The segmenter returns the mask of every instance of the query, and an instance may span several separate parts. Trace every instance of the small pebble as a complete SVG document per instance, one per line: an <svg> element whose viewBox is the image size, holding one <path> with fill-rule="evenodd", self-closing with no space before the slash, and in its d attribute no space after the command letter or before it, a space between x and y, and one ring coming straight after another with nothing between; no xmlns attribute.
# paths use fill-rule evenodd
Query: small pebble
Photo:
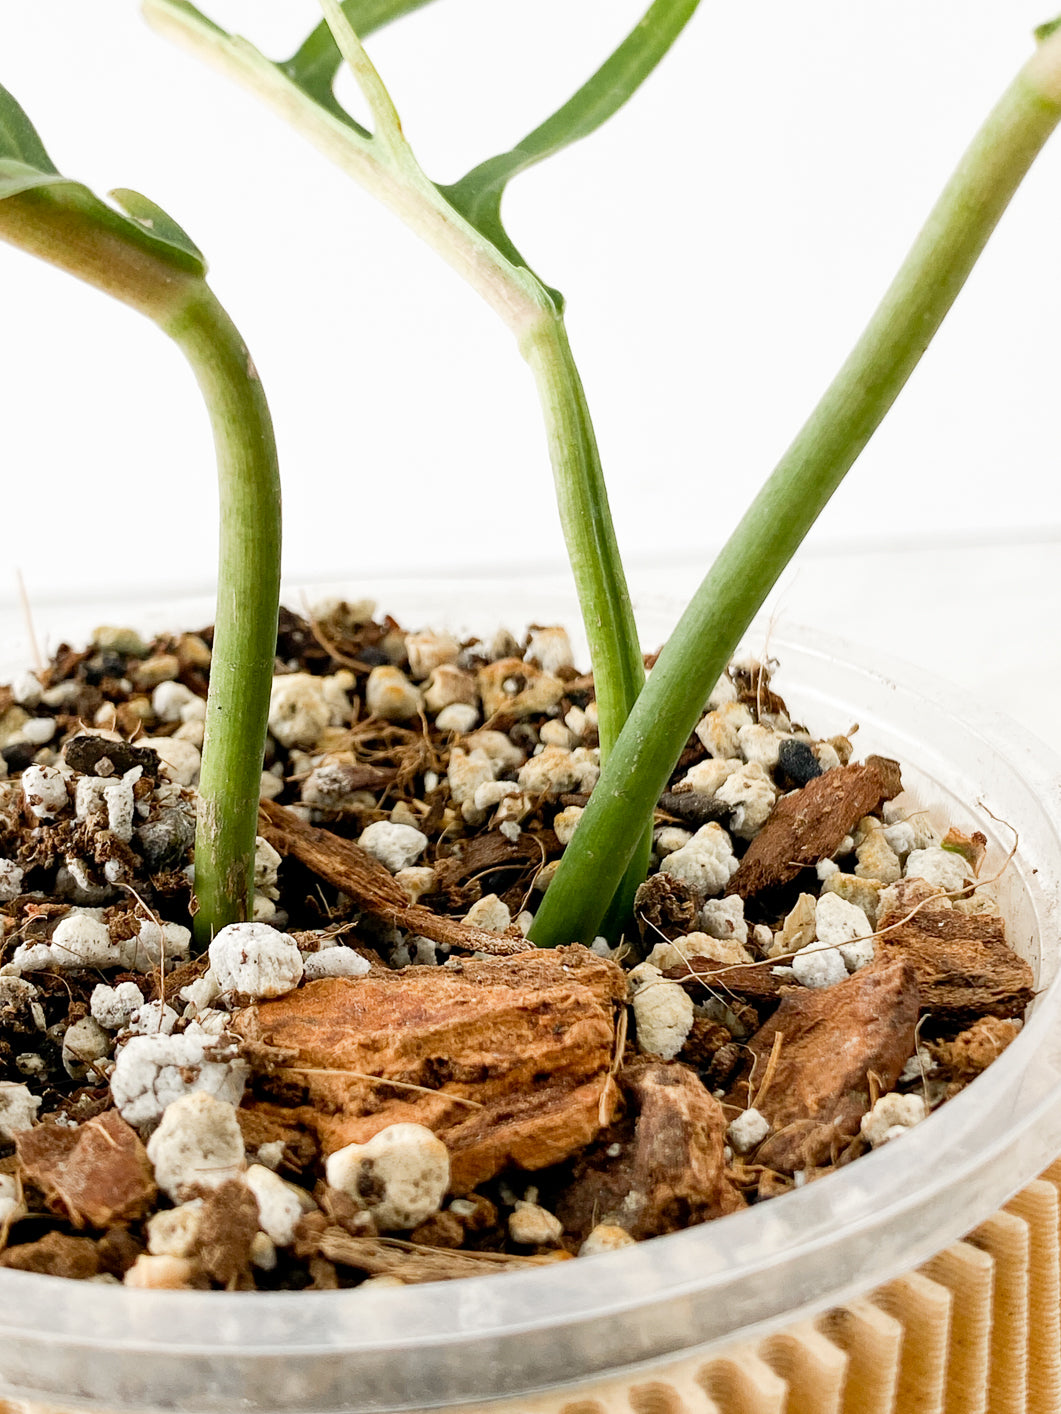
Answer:
<svg viewBox="0 0 1061 1414"><path fill-rule="evenodd" d="M536 1246L559 1244L563 1235L563 1225L556 1216L536 1203L520 1200L516 1204L508 1220L508 1228L511 1239L518 1244Z"/></svg>

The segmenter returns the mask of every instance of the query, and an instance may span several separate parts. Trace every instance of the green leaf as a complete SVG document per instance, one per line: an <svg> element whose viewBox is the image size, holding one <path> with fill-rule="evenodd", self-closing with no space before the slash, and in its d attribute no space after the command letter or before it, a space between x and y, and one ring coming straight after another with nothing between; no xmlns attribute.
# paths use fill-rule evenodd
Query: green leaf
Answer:
<svg viewBox="0 0 1061 1414"><path fill-rule="evenodd" d="M1061 16L1036 27L1033 33L1037 42L1041 43L1056 31L1061 28Z"/></svg>
<svg viewBox="0 0 1061 1414"><path fill-rule="evenodd" d="M0 158L16 160L40 172L55 173L57 169L51 161L36 131L25 112L9 91L0 84Z"/></svg>
<svg viewBox="0 0 1061 1414"><path fill-rule="evenodd" d="M170 215L144 195L129 189L120 188L112 190L110 196L139 226L150 233L155 239L188 256L199 265L202 273L206 274L207 264L203 254L183 229Z"/></svg>
<svg viewBox="0 0 1061 1414"><path fill-rule="evenodd" d="M591 78L562 106L510 150L485 160L455 183L440 190L472 225L498 246L509 259L525 265L505 231L499 213L504 190L514 176L591 134L625 104L660 62L695 11L700 0L655 0L640 21Z"/></svg>
<svg viewBox="0 0 1061 1414"><path fill-rule="evenodd" d="M42 171L21 161L9 158L0 158L0 199L16 195L32 189L62 183L66 180L57 173Z"/></svg>
<svg viewBox="0 0 1061 1414"><path fill-rule="evenodd" d="M205 258L179 225L155 204L137 193L123 190L114 194L129 214L124 216L95 195L86 185L59 174L26 112L8 90L0 86L0 200L12 199L35 191L49 197L49 221L59 235L69 226L69 216L87 219L98 231L117 236L180 269L204 276L206 272Z"/></svg>

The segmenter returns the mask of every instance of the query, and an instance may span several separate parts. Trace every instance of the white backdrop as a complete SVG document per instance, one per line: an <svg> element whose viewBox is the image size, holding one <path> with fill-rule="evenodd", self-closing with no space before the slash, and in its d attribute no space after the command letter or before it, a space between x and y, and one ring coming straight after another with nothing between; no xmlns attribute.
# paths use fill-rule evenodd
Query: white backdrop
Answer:
<svg viewBox="0 0 1061 1414"><path fill-rule="evenodd" d="M621 542L633 565L707 555L723 538L849 349L966 142L1027 52L1046 0L757 0L754 5L705 1L685 36L630 107L596 136L514 182L504 208L513 237L543 276L568 294L570 330L595 416ZM451 568L527 570L563 558L533 386L507 332L442 263L263 108L146 29L134 0L4 0L0 13L0 79L27 107L59 168L97 187L137 187L172 212L208 255L214 286L248 340L274 410L285 486L286 573L297 580ZM108 586L209 588L215 559L213 461L205 415L180 357L145 320L0 245L5 550L0 599L11 599L16 564L36 601ZM1037 166L895 412L812 534L821 550L1054 535L1061 524L1059 453L1061 138ZM427 171L445 181L523 133L579 83L640 14L646 0L440 0L369 43ZM317 20L314 0L203 0L208 12L280 56Z"/></svg>

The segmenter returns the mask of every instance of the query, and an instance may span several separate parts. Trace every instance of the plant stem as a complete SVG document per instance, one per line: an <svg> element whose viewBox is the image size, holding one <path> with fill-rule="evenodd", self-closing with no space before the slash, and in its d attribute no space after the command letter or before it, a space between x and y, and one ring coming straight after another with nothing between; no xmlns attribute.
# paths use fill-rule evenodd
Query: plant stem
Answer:
<svg viewBox="0 0 1061 1414"><path fill-rule="evenodd" d="M583 386L573 356L561 312L550 307L521 340L521 349L534 375L546 429L560 518L586 630L595 679L601 761L605 763L643 686L645 674L636 625L615 534L596 439ZM644 878L651 849L651 810L642 813L640 847L636 850L618 886L609 923L615 931L632 912L635 892Z"/></svg>
<svg viewBox="0 0 1061 1414"><path fill-rule="evenodd" d="M593 940L613 889L628 865L638 837L626 822L654 806L718 676L773 584L904 385L964 283L1012 195L1061 117L1061 34L1049 36L1002 97L962 159L860 340L722 551L665 646L605 768L534 921L529 937L540 945Z"/></svg>
<svg viewBox="0 0 1061 1414"><path fill-rule="evenodd" d="M545 424L559 510L569 558L578 587L594 670L600 679L597 695L602 758L610 751L646 678L628 592L619 556L598 449L584 390L571 350L562 314L550 307L521 340L521 349L535 377Z"/></svg>
<svg viewBox="0 0 1061 1414"><path fill-rule="evenodd" d="M134 223L126 234L89 208L63 201L60 189L41 188L0 201L0 236L91 284L153 319L181 348L193 368L211 418L217 452L221 516L219 582L211 676L201 774L195 868L197 938L205 943L223 925L249 916L260 783L277 628L280 549L280 493L275 444L263 390L244 342L200 274L176 267L139 241Z"/></svg>
<svg viewBox="0 0 1061 1414"><path fill-rule="evenodd" d="M195 859L196 940L205 946L219 928L250 916L258 806L278 619L281 526L279 475L271 422L260 380L241 336L205 283L196 299L162 326L182 349L194 371L210 413L217 455L220 499L220 536L217 605L199 795Z"/></svg>

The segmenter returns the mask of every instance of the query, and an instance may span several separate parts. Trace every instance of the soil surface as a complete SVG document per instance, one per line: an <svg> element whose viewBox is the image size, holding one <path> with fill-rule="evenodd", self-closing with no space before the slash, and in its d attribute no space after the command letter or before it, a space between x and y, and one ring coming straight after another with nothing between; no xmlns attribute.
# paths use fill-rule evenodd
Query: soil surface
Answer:
<svg viewBox="0 0 1061 1414"><path fill-rule="evenodd" d="M0 1265L78 1279L172 1288L309 1289L431 1281L571 1260L721 1217L822 1178L910 1128L975 1078L1017 1034L1034 985L1029 966L1010 950L983 870L984 836L940 828L904 803L899 764L879 757L855 760L856 733L821 741L796 722L770 685L770 664L735 663L715 689L657 807L653 866L622 939L535 950L524 935L599 775L593 680L575 667L564 630L546 626L484 642L405 630L367 605L330 603L310 621L282 612L263 782L252 924L223 932L203 957L191 947L194 817L212 632L141 641L131 629L100 628L87 650L62 646L46 669L0 689Z"/></svg>

